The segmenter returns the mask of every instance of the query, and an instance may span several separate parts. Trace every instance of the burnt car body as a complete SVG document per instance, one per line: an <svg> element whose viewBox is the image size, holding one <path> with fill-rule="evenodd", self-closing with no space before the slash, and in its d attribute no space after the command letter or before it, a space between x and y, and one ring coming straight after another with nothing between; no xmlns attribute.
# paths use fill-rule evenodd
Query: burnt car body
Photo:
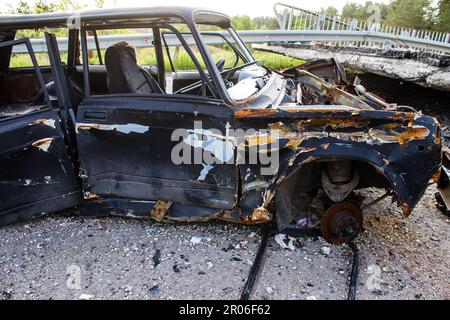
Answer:
<svg viewBox="0 0 450 320"><path fill-rule="evenodd" d="M1 225L77 206L82 215L95 216L113 214L173 221L204 221L215 219L251 224L276 221L278 229L299 232L321 232L327 240L337 243L352 239L361 228L363 200L355 191L369 187L385 188L408 217L431 181L438 181L441 164L441 136L438 121L409 107L391 104L368 92L358 82L350 83L343 68L332 59L315 61L278 73L259 64L233 29L227 16L210 10L172 7L90 11L75 13L11 16L0 17L0 90L2 98L0 113L0 219ZM146 69L137 63L133 48L122 42L111 44L104 54L100 49L97 33L107 29L145 28L153 30L151 45L155 49L156 66ZM29 39L16 37L24 29L43 29L50 63L48 67L39 66ZM190 72L175 71L166 37L177 40L198 69ZM205 39L217 35L235 53L236 63L225 69L223 59L214 61ZM215 159L215 163L173 163L172 152L181 141L194 152L204 152ZM10 68L14 45L26 47L33 64L31 68ZM276 156L277 162L269 173L261 173L261 161L246 161L253 149L256 156ZM67 61L62 61L58 41L51 28L67 29ZM98 54L99 65L90 65L92 50ZM181 127L188 133L174 138L174 132ZM200 31L200 26L211 26L221 31ZM229 132L233 130L245 133L239 138ZM172 69L171 74L165 69L168 58ZM76 21L75 26L67 27L69 21ZM180 24L187 26L181 32Z"/></svg>

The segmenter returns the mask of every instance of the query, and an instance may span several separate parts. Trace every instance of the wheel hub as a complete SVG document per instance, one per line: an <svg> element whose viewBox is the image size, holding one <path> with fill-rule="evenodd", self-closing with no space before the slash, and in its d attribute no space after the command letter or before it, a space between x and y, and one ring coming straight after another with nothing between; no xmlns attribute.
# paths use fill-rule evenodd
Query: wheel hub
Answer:
<svg viewBox="0 0 450 320"><path fill-rule="evenodd" d="M334 205L327 209L321 221L321 228L322 236L329 242L335 244L340 244L354 239L360 231L362 227L363 221L361 209L355 204L348 202L342 202Z"/></svg>

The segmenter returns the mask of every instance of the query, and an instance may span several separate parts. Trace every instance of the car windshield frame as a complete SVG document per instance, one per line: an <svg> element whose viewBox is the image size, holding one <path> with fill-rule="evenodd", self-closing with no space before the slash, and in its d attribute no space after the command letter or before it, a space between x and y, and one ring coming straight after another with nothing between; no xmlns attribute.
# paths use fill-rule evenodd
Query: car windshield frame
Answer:
<svg viewBox="0 0 450 320"><path fill-rule="evenodd" d="M227 31L237 48L241 51L250 62L256 61L236 31L231 25L230 17L215 11L204 9L177 7L155 7L153 8L134 8L122 10L117 9L84 11L73 13L58 13L34 15L6 16L0 20L0 30L19 29L31 29L43 27L67 27L68 18L78 17L79 25L75 28L81 36L79 49L82 57L83 72L85 79L85 99L91 98L90 89L87 87L89 83L88 68L84 61L87 60L87 45L85 31L92 29L107 28L111 29L142 25L148 27L176 23L185 23L193 37L194 41L205 64L208 75L220 99L229 106L241 105L242 101L233 100L228 93L228 89L222 76L215 63L198 26L207 26L220 29L220 31Z"/></svg>
<svg viewBox="0 0 450 320"><path fill-rule="evenodd" d="M202 34L206 31L200 31L198 27L202 25L201 23L196 23L194 22L192 27L195 31L195 35L192 30L193 37L198 37L199 44L196 40L200 52L204 51L205 55L203 58L204 59L213 82L218 84L218 89L225 103L232 106L240 106L244 101L248 101L253 96L257 95L263 88L258 89L257 92L242 100L238 100L232 99L225 84L224 80L214 61ZM220 28L220 31L215 32L228 32L235 44L241 51L249 61L249 63L253 63L267 70L267 69L262 66L259 61L255 59L235 29L231 26L226 28L213 24L207 24ZM233 43L229 38L228 40Z"/></svg>
<svg viewBox="0 0 450 320"><path fill-rule="evenodd" d="M245 64L255 61L251 58L250 60L249 58L242 49L241 47L237 46L236 42L233 43L226 35L230 33L225 34L224 35L225 31L200 31L201 35L204 37L210 37L214 38L215 37L220 39L217 44L221 44L228 45L230 49L235 55L235 60L233 66L233 68L237 66L240 60ZM175 72L176 70L174 66L173 58L169 51L169 43L170 39L168 37L176 35L175 33L171 32L161 32L162 45L164 45L172 72ZM192 36L192 32L178 32L182 36Z"/></svg>

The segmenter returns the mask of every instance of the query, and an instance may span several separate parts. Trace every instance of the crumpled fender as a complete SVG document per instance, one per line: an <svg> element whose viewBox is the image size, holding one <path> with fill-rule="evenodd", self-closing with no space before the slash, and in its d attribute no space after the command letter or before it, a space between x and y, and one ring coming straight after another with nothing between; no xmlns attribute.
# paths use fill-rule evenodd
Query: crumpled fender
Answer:
<svg viewBox="0 0 450 320"><path fill-rule="evenodd" d="M412 208L416 205L427 186L425 182L421 190L419 187L414 189L408 185L408 181L398 174L394 164L387 161L385 157L376 150L371 150L362 146L356 147L352 145L330 144L326 150L321 147L312 151L297 155L294 161L291 159L284 159L292 165L279 164L287 169L277 175L275 182L269 189L273 189L273 194L276 194L279 187L294 173L302 168L305 164L317 161L335 160L337 159L354 160L368 163L378 172L384 176L391 186L397 197L398 202L401 204L403 211L406 216L410 214ZM428 179L422 179L427 181L432 177L432 173Z"/></svg>
<svg viewBox="0 0 450 320"><path fill-rule="evenodd" d="M346 107L332 106L314 107L283 106L276 109L264 109L264 112L245 110L240 110L241 122L249 127L257 125L264 121L267 128L279 132L271 135L271 140L278 143L277 147L268 147L272 153L278 149L280 162L273 176L253 176L257 168L246 165L240 165L241 174L244 178L240 206L247 211L251 208L273 212L273 205L275 201L278 220L282 211L289 211L289 201L288 179L305 164L321 160L334 159L355 160L369 164L385 178L393 189L398 203L407 217L423 194L432 178L436 183L441 163L441 132L439 124L436 119L419 113L378 110L358 110ZM247 178L246 171L252 171L252 176Z"/></svg>

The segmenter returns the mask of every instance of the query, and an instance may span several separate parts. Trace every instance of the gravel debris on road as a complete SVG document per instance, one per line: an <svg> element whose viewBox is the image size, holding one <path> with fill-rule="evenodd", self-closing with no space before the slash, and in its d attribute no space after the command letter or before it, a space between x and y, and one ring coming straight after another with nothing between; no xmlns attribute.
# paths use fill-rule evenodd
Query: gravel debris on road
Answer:
<svg viewBox="0 0 450 320"><path fill-rule="evenodd" d="M245 282L261 239L261 228L257 226L250 227L221 222L172 224L112 217L88 219L65 214L50 216L0 228L1 247L0 252L0 299L238 299ZM369 209L365 214L365 229L356 240L360 249L361 261L357 299L450 299L450 246L448 235L450 220L435 208L435 187L431 185L410 218L403 218L399 209L386 200ZM284 239L285 249L272 236L251 299L346 299L351 266L352 252L346 245L336 246L328 244L321 238ZM368 188L364 193L368 199L381 195L382 191Z"/></svg>

